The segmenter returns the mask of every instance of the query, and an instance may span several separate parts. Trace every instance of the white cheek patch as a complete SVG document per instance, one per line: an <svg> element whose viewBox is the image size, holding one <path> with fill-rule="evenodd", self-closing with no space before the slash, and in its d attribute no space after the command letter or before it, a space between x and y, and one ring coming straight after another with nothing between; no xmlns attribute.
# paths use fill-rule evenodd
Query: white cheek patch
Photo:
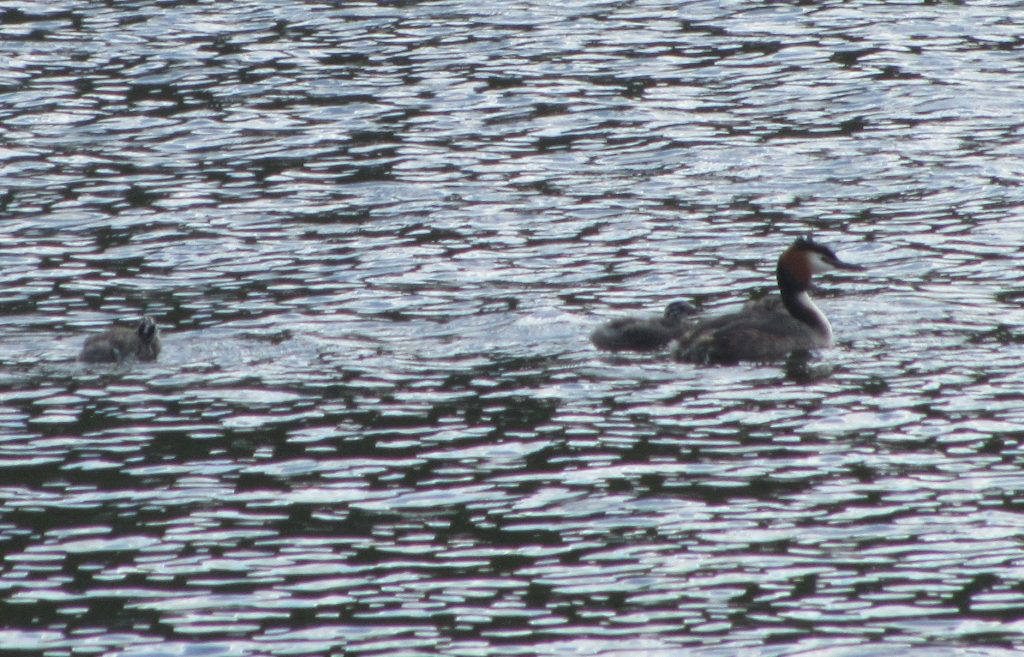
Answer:
<svg viewBox="0 0 1024 657"><path fill-rule="evenodd" d="M810 268L812 274L818 274L834 270L837 268L828 261L820 254L810 250L808 257Z"/></svg>

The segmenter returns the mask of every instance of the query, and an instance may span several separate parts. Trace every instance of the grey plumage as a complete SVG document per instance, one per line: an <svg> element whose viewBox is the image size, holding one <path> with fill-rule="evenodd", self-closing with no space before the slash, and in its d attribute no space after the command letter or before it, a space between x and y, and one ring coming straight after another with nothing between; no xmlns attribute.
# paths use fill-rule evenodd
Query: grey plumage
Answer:
<svg viewBox="0 0 1024 657"><path fill-rule="evenodd" d="M673 350L673 357L678 360L701 364L733 364L741 361L758 362L767 362L779 360L796 350L809 350L822 345L812 329L794 318L782 308L781 304L770 303L763 305L750 307L746 310L717 317L701 322L679 338L678 344Z"/></svg>
<svg viewBox="0 0 1024 657"><path fill-rule="evenodd" d="M676 301L669 304L661 316L629 317L612 320L600 326L592 332L590 338L593 344L600 349L611 351L654 351L664 348L674 339L680 336L688 324L687 319L697 311L692 305L684 301Z"/></svg>
<svg viewBox="0 0 1024 657"><path fill-rule="evenodd" d="M115 327L97 335L92 336L87 339L79 356L80 360L91 363L110 362L120 362L129 358L145 361L155 360L159 354L161 347L158 328L150 317L144 316L135 328Z"/></svg>

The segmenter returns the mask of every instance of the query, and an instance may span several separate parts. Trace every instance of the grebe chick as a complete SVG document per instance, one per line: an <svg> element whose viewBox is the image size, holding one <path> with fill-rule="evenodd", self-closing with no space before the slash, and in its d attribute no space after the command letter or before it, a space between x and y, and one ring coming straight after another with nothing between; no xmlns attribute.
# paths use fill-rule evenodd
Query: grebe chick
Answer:
<svg viewBox="0 0 1024 657"><path fill-rule="evenodd" d="M91 363L108 362L120 362L128 358L133 358L143 361L151 361L157 359L161 346L157 328L153 320L148 316L144 316L135 328L115 327L103 333L89 337L85 342L79 357L82 361Z"/></svg>
<svg viewBox="0 0 1024 657"><path fill-rule="evenodd" d="M771 311L781 311L783 308L783 303L780 295L776 294L767 294L756 298L752 298L745 302L740 312Z"/></svg>
<svg viewBox="0 0 1024 657"><path fill-rule="evenodd" d="M859 271L864 267L840 261L831 249L814 241L809 237L797 239L778 259L776 274L780 295L749 303L741 311L700 321L679 337L673 349L673 356L678 360L697 363L733 364L742 361L767 362L781 359L795 351L829 346L832 341L832 329L826 317L811 299L808 293L813 275L837 269Z"/></svg>
<svg viewBox="0 0 1024 657"><path fill-rule="evenodd" d="M685 301L675 301L668 304L662 316L629 317L612 320L594 330L590 337L593 344L600 349L612 351L652 351L664 348L687 328L683 319L696 313L696 308Z"/></svg>

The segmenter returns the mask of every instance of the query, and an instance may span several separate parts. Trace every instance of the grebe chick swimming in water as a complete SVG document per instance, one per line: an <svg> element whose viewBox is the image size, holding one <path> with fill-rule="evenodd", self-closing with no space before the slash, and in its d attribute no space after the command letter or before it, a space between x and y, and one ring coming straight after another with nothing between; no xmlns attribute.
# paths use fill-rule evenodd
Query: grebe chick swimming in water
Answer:
<svg viewBox="0 0 1024 657"><path fill-rule="evenodd" d="M141 361L153 361L158 356L161 346L157 328L153 320L148 316L144 316L135 328L115 327L103 333L88 337L79 356L80 360L91 363L110 362L119 362L132 357Z"/></svg>
<svg viewBox="0 0 1024 657"><path fill-rule="evenodd" d="M696 308L685 301L674 301L666 306L663 315L650 317L629 317L612 320L600 326L592 332L590 338L594 345L600 349L612 351L654 351L665 347L684 332L686 325L683 319L696 313Z"/></svg>
<svg viewBox="0 0 1024 657"><path fill-rule="evenodd" d="M679 337L673 349L673 356L678 360L697 363L733 364L742 361L766 362L780 359L795 351L829 346L832 341L832 329L826 317L811 299L808 293L813 275L837 269L859 271L864 267L840 261L831 249L814 241L809 237L797 239L778 259L776 273L780 296L767 298L759 302L748 303L741 311L697 322L694 326Z"/></svg>

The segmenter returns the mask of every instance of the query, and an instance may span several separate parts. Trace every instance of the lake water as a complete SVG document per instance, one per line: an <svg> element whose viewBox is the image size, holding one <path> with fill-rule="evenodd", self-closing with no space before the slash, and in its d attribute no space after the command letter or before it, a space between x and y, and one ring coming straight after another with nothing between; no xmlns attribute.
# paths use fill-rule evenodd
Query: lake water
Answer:
<svg viewBox="0 0 1024 657"><path fill-rule="evenodd" d="M1024 15L1016 3L734 2L294 2L65 2L9 3L0 12L0 647L48 655L394 655L767 656L1014 655L1024 648L1024 280L1020 268L1024 230ZM687 299L714 313L773 285L774 258L797 236L810 232L868 272L821 278L816 295L838 338L805 373L781 366L693 367L664 354L608 355L592 348L587 335L602 320ZM74 360L87 335L147 313L162 326L164 349L158 362L86 367Z"/></svg>

